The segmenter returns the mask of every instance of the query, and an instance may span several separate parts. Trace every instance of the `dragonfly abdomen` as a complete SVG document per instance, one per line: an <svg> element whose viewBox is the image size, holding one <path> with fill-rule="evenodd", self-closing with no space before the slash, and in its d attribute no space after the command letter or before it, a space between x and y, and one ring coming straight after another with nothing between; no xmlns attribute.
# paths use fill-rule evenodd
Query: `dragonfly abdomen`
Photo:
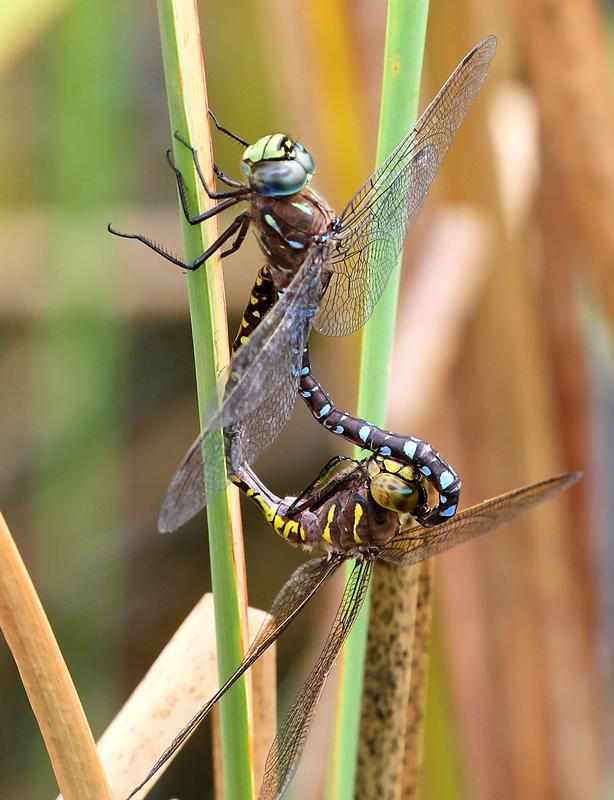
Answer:
<svg viewBox="0 0 614 800"><path fill-rule="evenodd" d="M258 326L275 301L276 297L275 291L268 267L263 267L259 271L252 289L247 307L245 309L238 332L233 343L232 350L236 351L240 345L245 343Z"/></svg>
<svg viewBox="0 0 614 800"><path fill-rule="evenodd" d="M315 419L327 429L358 446L388 459L416 467L437 494L437 502L432 507L425 501L414 513L415 518L423 525L440 524L454 515L458 507L462 485L459 477L455 471L430 444L416 437L401 435L378 427L365 420L338 410L329 395L325 392L312 374L308 348L304 353L300 384L300 393Z"/></svg>
<svg viewBox="0 0 614 800"><path fill-rule="evenodd" d="M267 488L248 465L244 465L240 470L240 474L232 478L234 482L260 509L268 523L272 526L276 533L291 544L297 546L306 543L306 532L299 518L291 518L283 511L288 507L282 500Z"/></svg>

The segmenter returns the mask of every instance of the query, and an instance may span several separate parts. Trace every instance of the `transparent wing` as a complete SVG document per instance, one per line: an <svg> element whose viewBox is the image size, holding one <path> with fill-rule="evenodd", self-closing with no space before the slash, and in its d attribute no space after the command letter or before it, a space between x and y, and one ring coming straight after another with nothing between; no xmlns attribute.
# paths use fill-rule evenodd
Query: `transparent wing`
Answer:
<svg viewBox="0 0 614 800"><path fill-rule="evenodd" d="M225 451L227 472L233 474L237 465L244 462L251 465L262 451L272 443L289 420L296 400L303 350L306 345L313 317L322 294L322 252L317 248L311 253L282 296L273 306L247 341L234 354L223 378L223 400L213 402L207 427L192 445L173 478L163 502L158 521L158 527L161 532L173 531L190 519L227 485L227 473L218 466L223 464L222 456ZM221 427L225 429L224 439L219 433ZM229 449L229 437L234 445Z"/></svg>
<svg viewBox="0 0 614 800"><path fill-rule="evenodd" d="M341 456L335 456L324 466L318 475L300 494L289 507L286 513L290 516L296 515L307 509L313 510L317 507L332 494L351 476L358 470L362 468L362 464L353 459Z"/></svg>
<svg viewBox="0 0 614 800"><path fill-rule="evenodd" d="M476 45L457 67L411 131L354 196L342 213L340 231L330 240L326 267L332 271L332 276L314 323L317 330L328 335L345 335L358 329L367 321L384 289L401 253L406 234L419 214L431 184L451 143L483 83L496 50L496 38L491 36Z"/></svg>
<svg viewBox="0 0 614 800"><path fill-rule="evenodd" d="M561 475L518 489L483 502L459 513L450 521L429 529L416 524L404 531L392 541L390 545L380 551L379 557L389 562L402 566L412 565L445 551L471 538L487 533L500 525L510 521L533 506L548 499L572 486L582 474L575 472Z"/></svg>
<svg viewBox="0 0 614 800"><path fill-rule="evenodd" d="M354 562L344 593L331 629L319 658L284 719L267 757L262 785L257 800L272 800L281 796L288 785L298 765L324 683L346 639L359 612L368 588L372 567L372 561Z"/></svg>
<svg viewBox="0 0 614 800"><path fill-rule="evenodd" d="M292 575L279 592L266 618L241 665L216 693L184 727L156 762L142 782L132 790L127 800L131 798L145 786L149 781L189 738L196 728L226 692L281 634L303 608L321 584L333 574L342 562L341 558L331 560L323 559L313 559L300 566Z"/></svg>
<svg viewBox="0 0 614 800"><path fill-rule="evenodd" d="M289 404L291 409L295 401L303 352L312 322L323 292L323 256L321 247L314 247L297 273L280 298L265 315L262 321L244 344L236 350L227 369L228 378L225 384L222 402L219 408L213 407L208 417L207 431L231 426L241 422L274 394L279 394L282 386L293 386L291 396L284 400L284 407ZM284 384L288 374L293 379Z"/></svg>
<svg viewBox="0 0 614 800"><path fill-rule="evenodd" d="M173 477L163 501L158 518L158 530L162 533L174 531L188 521L206 505L206 498L214 497L227 486L227 474L221 469L209 469L205 478L205 464L221 464L225 454L225 441L223 435L219 430L199 435L188 451Z"/></svg>

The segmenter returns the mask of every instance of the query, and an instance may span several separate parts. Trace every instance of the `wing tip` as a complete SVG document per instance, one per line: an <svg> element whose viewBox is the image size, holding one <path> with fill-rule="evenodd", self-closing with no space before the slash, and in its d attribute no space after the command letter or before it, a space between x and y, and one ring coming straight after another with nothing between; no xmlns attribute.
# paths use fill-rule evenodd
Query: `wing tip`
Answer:
<svg viewBox="0 0 614 800"><path fill-rule="evenodd" d="M486 37L476 44L476 45L471 52L473 53L479 50L489 54L491 60L496 53L498 45L498 41L496 35L492 34Z"/></svg>
<svg viewBox="0 0 614 800"><path fill-rule="evenodd" d="M176 531L192 519L204 507L204 503L197 507L189 504L177 504L174 500L168 503L166 498L159 512L157 523L157 529L159 534L167 534Z"/></svg>
<svg viewBox="0 0 614 800"><path fill-rule="evenodd" d="M167 509L163 505L159 513L157 524L158 533L165 534L174 532L179 526L170 516Z"/></svg>
<svg viewBox="0 0 614 800"><path fill-rule="evenodd" d="M563 473L551 479L559 484L561 489L566 489L572 486L580 480L583 476L583 472L578 470L570 472Z"/></svg>
<svg viewBox="0 0 614 800"><path fill-rule="evenodd" d="M167 534L176 531L192 518L199 511L188 507L187 505L177 504L169 489L160 509L157 522L157 529L159 534Z"/></svg>

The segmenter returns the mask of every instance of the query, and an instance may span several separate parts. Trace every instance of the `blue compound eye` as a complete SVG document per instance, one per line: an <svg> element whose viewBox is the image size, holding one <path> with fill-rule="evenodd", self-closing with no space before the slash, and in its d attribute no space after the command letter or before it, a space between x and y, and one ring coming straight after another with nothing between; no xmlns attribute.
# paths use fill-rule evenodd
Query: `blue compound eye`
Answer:
<svg viewBox="0 0 614 800"><path fill-rule="evenodd" d="M304 146L284 134L271 134L260 139L255 143L247 147L243 154L242 169L254 191L265 196L288 196L298 192L307 185L315 173L315 162Z"/></svg>
<svg viewBox="0 0 614 800"><path fill-rule="evenodd" d="M266 161L255 164L249 172L248 176L250 185L254 191L265 196L283 196L295 194L307 184L311 176L305 170L299 159L294 160Z"/></svg>

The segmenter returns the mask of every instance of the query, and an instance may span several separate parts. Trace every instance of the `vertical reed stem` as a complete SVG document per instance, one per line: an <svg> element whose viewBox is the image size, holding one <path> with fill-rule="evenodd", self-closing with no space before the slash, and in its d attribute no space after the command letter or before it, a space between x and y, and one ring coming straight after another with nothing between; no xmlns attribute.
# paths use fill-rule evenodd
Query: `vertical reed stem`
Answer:
<svg viewBox="0 0 614 800"><path fill-rule="evenodd" d="M178 131L198 149L201 164L209 183L213 187L212 151L209 133L205 77L196 4L194 0L157 0L171 127L172 132ZM227 678L241 662L247 641L245 572L237 491L229 487L228 492L212 499L207 507L219 674L220 680ZM217 376L229 357L224 294L219 257L187 276L200 420L203 427L209 398L216 389ZM247 686L243 678L221 700L221 732L225 797L229 800L251 800L253 792L252 750ZM173 140L175 161L182 173L193 208L202 211L213 205L197 182L190 151ZM189 226L181 214L186 257L193 261L216 236L216 218L201 226Z"/></svg>
<svg viewBox="0 0 614 800"><path fill-rule="evenodd" d="M428 0L389 0L379 130L376 163L380 164L410 129L417 116L420 83L428 10ZM329 798L351 800L354 796L360 717L360 709L369 612L366 602L345 647L342 665L342 685L332 772L329 787ZM363 333L358 405L358 414L377 425L385 425L387 407L389 376L393 345L400 274L400 264L393 274L385 291Z"/></svg>

